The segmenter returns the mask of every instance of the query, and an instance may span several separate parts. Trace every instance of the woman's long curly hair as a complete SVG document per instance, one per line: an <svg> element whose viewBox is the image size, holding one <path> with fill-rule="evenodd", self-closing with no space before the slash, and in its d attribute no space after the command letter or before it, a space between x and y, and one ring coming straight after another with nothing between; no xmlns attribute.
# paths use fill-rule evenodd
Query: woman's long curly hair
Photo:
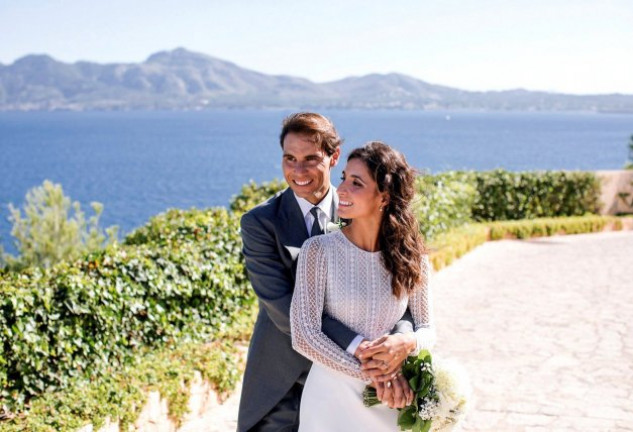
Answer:
<svg viewBox="0 0 633 432"><path fill-rule="evenodd" d="M388 202L383 208L383 216L380 229L379 240L383 263L388 271L392 274L392 292L397 297L401 297L403 293L410 293L423 281L424 275L421 267L423 255L427 253L420 233L418 222L411 209L411 205L415 192L414 184L415 178L415 172L408 164L404 156L399 152L382 142L372 141L363 146L352 151L347 160L358 159L366 164L381 193L386 192L388 196Z"/></svg>

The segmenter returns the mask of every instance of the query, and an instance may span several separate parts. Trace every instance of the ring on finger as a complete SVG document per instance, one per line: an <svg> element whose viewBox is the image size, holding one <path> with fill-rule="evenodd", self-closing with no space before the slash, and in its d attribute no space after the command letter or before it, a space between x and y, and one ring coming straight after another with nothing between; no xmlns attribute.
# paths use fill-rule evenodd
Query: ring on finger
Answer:
<svg viewBox="0 0 633 432"><path fill-rule="evenodd" d="M391 381L387 381L386 386L387 388L391 388L392 384Z"/></svg>

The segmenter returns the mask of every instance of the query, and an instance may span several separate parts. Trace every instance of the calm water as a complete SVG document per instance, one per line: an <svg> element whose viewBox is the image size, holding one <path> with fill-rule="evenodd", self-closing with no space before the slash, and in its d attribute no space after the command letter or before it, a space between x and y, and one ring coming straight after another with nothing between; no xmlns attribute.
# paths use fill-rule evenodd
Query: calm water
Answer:
<svg viewBox="0 0 633 432"><path fill-rule="evenodd" d="M260 182L281 176L280 149L277 140L281 121L289 111L247 111L83 113L0 113L0 240L6 249L10 242L7 203L22 205L26 191L48 179L63 185L66 194L81 202L86 211L90 201L101 201L105 207L101 226L119 225L123 233L141 225L152 216L170 208L226 206L232 196L250 179ZM330 111L325 113L334 121L345 142L343 154L370 139L380 139L403 151L414 166L434 172L455 169L487 170L499 167L513 170L560 169L598 170L622 168L626 158L628 137L633 133L633 116L618 115L541 113L397 112L392 111ZM341 163L333 175L340 175Z"/></svg>

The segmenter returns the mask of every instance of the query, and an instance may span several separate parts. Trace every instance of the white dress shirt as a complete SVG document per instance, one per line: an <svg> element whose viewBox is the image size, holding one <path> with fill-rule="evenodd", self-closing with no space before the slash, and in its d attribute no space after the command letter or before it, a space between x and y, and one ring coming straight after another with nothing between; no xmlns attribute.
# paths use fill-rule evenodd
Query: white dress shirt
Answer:
<svg viewBox="0 0 633 432"><path fill-rule="evenodd" d="M335 192L334 186L330 186L328 193L325 196L318 204L314 205L307 200L296 195L295 196L302 212L308 234L310 234L312 226L314 222L314 217L310 211L315 206L319 208L319 223L324 232L327 225L327 223L331 221L331 217L333 213L333 195Z"/></svg>

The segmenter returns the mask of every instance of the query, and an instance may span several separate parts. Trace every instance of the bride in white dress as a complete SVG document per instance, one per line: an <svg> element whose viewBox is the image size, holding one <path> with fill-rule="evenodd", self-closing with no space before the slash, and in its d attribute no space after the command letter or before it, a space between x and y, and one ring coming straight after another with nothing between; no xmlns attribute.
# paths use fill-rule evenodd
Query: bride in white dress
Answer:
<svg viewBox="0 0 633 432"><path fill-rule="evenodd" d="M321 331L321 316L325 313L343 323L369 341L379 340L371 351L376 365L385 359L380 344L409 306L415 325L413 354L432 347L435 337L432 321L428 280L430 267L415 218L410 208L414 193L414 173L400 153L380 142L372 142L350 153L339 188L339 217L353 221L340 231L308 239L303 245L298 261L296 282L290 313L293 348L314 362L303 391L300 412L300 431L396 431L398 411L383 405L368 408L363 405L362 392L370 380L356 357L342 349Z"/></svg>

